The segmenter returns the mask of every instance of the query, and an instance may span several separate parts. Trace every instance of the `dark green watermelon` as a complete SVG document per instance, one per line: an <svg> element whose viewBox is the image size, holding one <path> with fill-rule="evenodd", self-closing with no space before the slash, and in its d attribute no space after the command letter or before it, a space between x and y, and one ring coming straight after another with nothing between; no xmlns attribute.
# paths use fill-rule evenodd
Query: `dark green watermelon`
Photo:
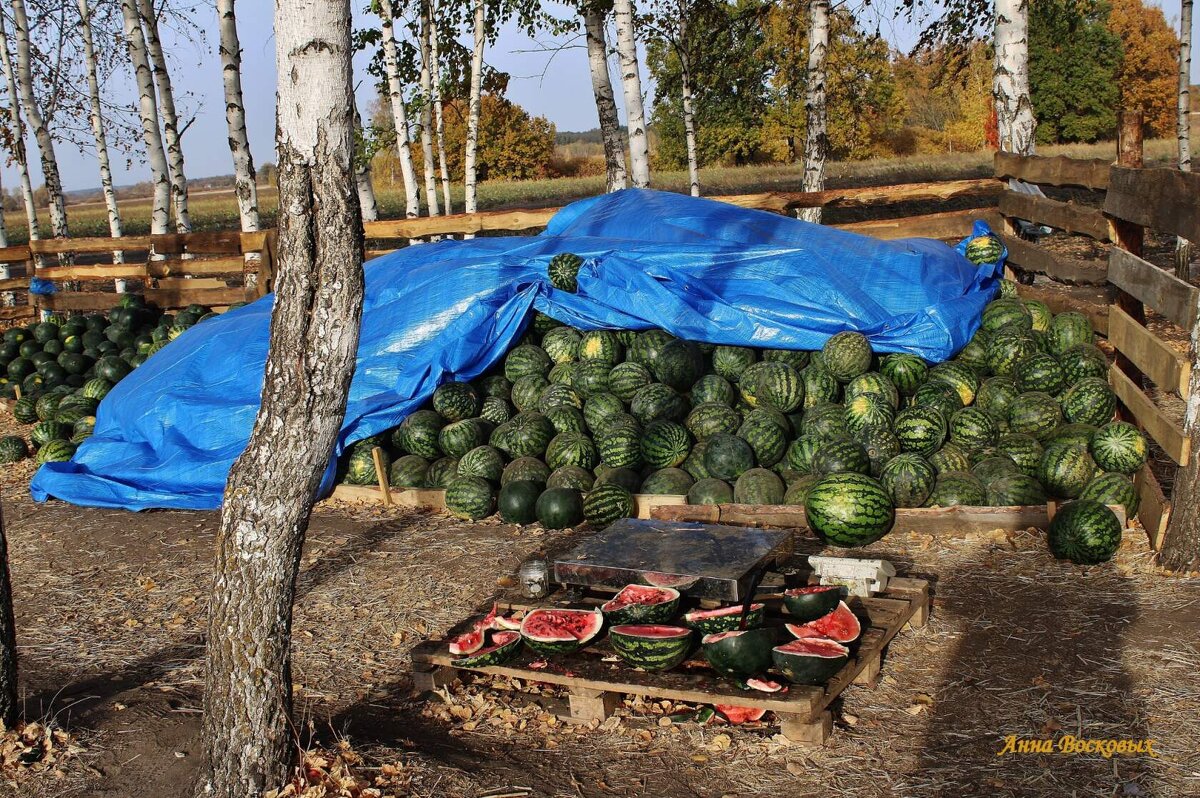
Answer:
<svg viewBox="0 0 1200 798"><path fill-rule="evenodd" d="M806 512L809 525L822 541L830 545L849 547L868 545L884 536L891 528L894 521L894 507L887 491L878 481L864 475L855 473L837 473L825 477L810 489L805 504Z"/></svg>
<svg viewBox="0 0 1200 798"><path fill-rule="evenodd" d="M1080 498L1061 507L1050 522L1047 539L1051 553L1058 559L1066 559L1078 564L1093 565L1110 560L1119 548L1122 534L1120 522L1108 507L1097 501Z"/></svg>
<svg viewBox="0 0 1200 798"><path fill-rule="evenodd" d="M582 493L578 490L571 488L547 488L536 501L535 512L538 521L547 529L562 529L575 526L583 522L584 518Z"/></svg>
<svg viewBox="0 0 1200 798"><path fill-rule="evenodd" d="M520 524L530 524L537 520L535 509L537 502L543 491L542 483L529 480L514 480L502 485L497 498L497 509L501 518L505 523Z"/></svg>

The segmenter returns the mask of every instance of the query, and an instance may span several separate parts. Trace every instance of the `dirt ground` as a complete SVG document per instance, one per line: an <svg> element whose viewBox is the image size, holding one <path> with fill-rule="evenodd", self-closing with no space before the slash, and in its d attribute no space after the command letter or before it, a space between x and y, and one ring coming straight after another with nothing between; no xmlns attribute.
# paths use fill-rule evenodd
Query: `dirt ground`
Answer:
<svg viewBox="0 0 1200 798"><path fill-rule="evenodd" d="M313 518L299 585L294 634L298 745L352 748L356 773L400 786L385 794L425 796L754 796L758 795L929 796L1194 796L1200 793L1200 576L1166 575L1154 567L1142 533L1130 532L1116 562L1087 570L1053 561L1038 532L950 539L897 531L865 551L893 560L902 572L935 580L935 600L929 626L902 632L890 646L878 687L850 687L835 705L836 732L822 749L788 745L769 723L747 726L672 724L662 716L687 710L681 705L629 703L600 728L566 725L545 711L554 691L501 680L458 684L425 702L412 695L408 652L417 641L442 633L486 599L526 556L562 540L542 531L487 522L461 524L432 512L322 506ZM25 715L70 732L75 746L39 773L9 766L0 789L11 795L167 798L186 795L197 765L206 595L216 513L102 511L31 502L25 489L33 466L11 467L0 477L15 594ZM1048 754L998 755L1007 737L1153 739L1154 757ZM0 435L12 428L11 416L0 412Z"/></svg>

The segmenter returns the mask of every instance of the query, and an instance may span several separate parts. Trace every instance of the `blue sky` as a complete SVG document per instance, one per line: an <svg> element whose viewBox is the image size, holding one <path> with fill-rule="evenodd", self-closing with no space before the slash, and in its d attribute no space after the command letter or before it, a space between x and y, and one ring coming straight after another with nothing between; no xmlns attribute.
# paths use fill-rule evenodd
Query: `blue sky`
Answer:
<svg viewBox="0 0 1200 798"><path fill-rule="evenodd" d="M514 29L507 27L485 57L492 65L513 75L508 96L534 113L546 116L562 130L592 129L597 123L583 41L543 39L535 42ZM196 120L184 136L184 149L188 175L196 177L231 173L232 169L227 143L219 63L215 53L215 10L210 17L197 16L208 36L205 45L173 40L170 32L164 31L165 43L173 56L172 69L178 95L188 91L187 105L196 113ZM243 50L243 81L251 146L257 162L273 161L275 71L271 16L273 3L263 0L245 0L238 4L239 28ZM93 153L60 143L58 154L65 187L71 191L99 185ZM915 32L903 22L885 21L880 32L901 48L911 46ZM139 162L126 169L124 158L114 158L115 179L120 184L146 179L148 172ZM104 87L113 101L133 101L132 76L123 76ZM361 57L355 71L360 80L359 101L364 110L373 98L373 90L364 72L365 57ZM1169 21L1177 24L1180 0L1163 0L1161 4ZM4 167L3 182L6 189L16 185L15 171ZM1200 80L1200 58L1193 58L1193 82ZM374 19L360 14L355 26L367 27ZM27 147L32 159L37 150L31 139ZM40 169L32 163L36 183L40 181ZM550 53L561 44L573 45Z"/></svg>

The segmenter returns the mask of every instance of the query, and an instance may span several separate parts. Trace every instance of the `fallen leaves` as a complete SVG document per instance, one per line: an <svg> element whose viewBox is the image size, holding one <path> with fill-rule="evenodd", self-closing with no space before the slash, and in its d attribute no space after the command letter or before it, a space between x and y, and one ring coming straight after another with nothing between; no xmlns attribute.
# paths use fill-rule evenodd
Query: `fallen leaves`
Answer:
<svg viewBox="0 0 1200 798"><path fill-rule="evenodd" d="M342 740L331 750L312 750L304 752L303 759L292 780L283 789L266 792L263 798L398 798L411 794L412 774L402 762L383 763L378 768L368 768L359 754L353 750L348 741ZM368 776L366 770L375 770L375 777Z"/></svg>
<svg viewBox="0 0 1200 798"><path fill-rule="evenodd" d="M25 772L37 773L56 770L65 761L85 751L65 731L35 722L26 724L20 724L14 729L4 729L0 725L0 773L9 778L14 778Z"/></svg>

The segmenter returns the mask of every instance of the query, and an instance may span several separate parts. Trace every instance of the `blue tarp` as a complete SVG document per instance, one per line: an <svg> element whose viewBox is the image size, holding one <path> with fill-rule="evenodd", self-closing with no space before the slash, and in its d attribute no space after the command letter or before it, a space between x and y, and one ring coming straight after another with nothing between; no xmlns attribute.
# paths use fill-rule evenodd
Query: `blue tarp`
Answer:
<svg viewBox="0 0 1200 798"><path fill-rule="evenodd" d="M409 247L368 263L359 356L337 449L394 426L426 400L441 381L475 378L497 362L521 333L533 308L579 328L661 328L692 341L815 350L832 334L847 329L865 333L877 351L907 351L936 362L951 356L974 334L982 308L996 291L999 265L975 267L951 247L928 239L881 241L772 214L664 192L629 190L573 203L558 213L540 236L480 238ZM81 505L138 509L157 508L211 509L219 507L229 468L247 443L259 403L273 298L269 296L192 328L118 384L100 405L95 429L70 462L44 464L32 482L31 493L38 502L53 497ZM577 295L552 289L545 273L549 259L565 251L584 257ZM332 488L332 463L323 488Z"/></svg>

